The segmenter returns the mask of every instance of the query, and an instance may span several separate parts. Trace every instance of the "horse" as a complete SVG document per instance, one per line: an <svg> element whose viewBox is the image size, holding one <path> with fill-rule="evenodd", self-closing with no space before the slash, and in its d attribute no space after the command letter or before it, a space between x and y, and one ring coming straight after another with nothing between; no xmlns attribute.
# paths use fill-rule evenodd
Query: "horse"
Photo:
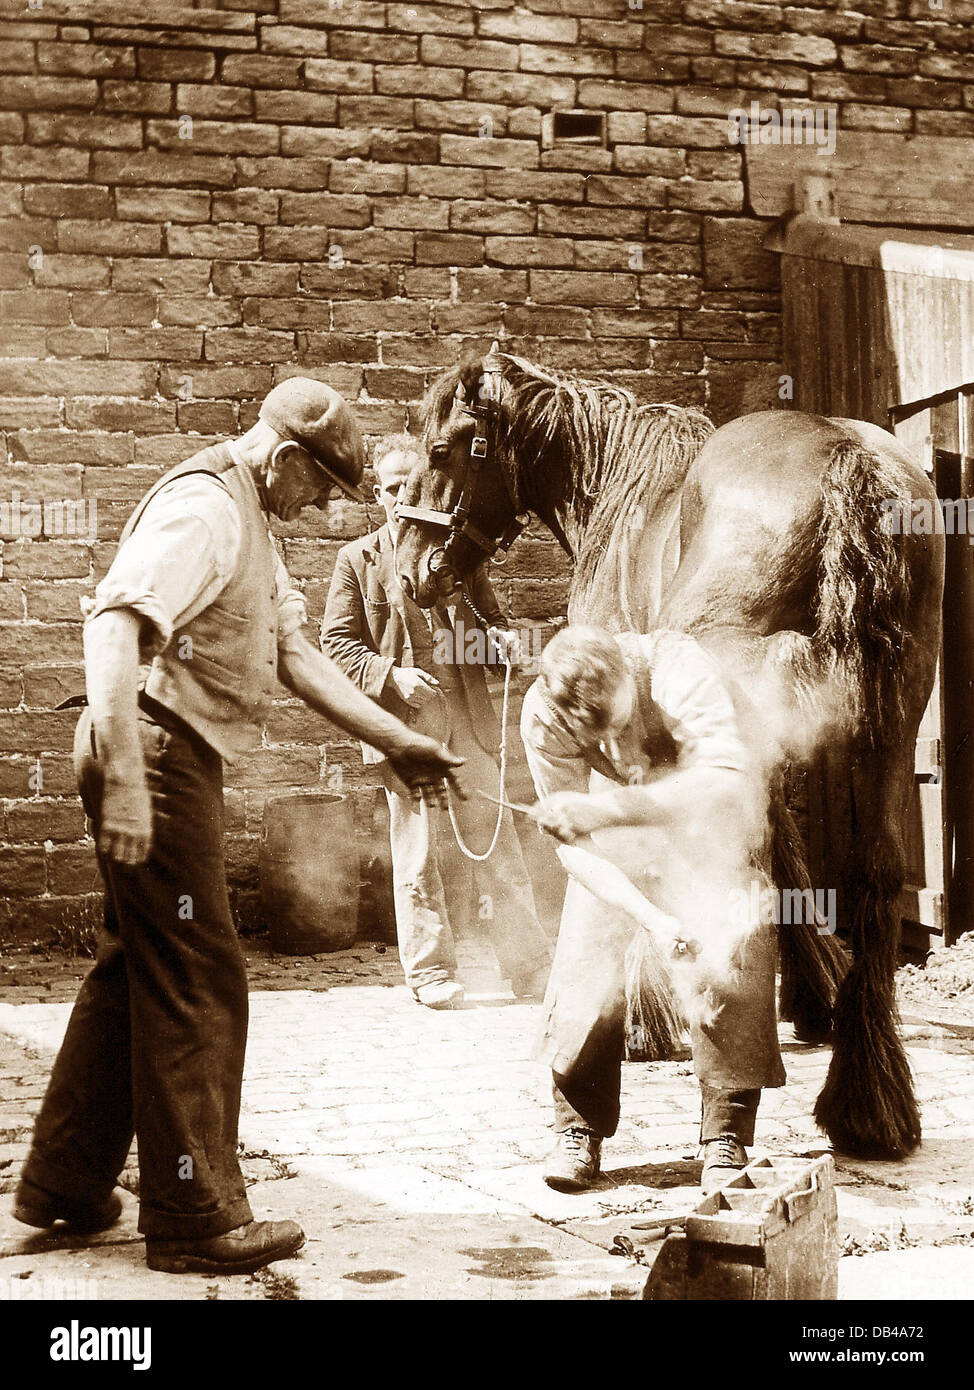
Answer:
<svg viewBox="0 0 974 1390"><path fill-rule="evenodd" d="M805 1041L833 1040L831 1063L813 1114L837 1150L858 1157L903 1158L921 1141L921 1124L909 1066L897 1029L895 981L901 925L896 906L905 873L904 824L913 784L915 735L934 682L940 644L944 557L943 527L930 481L893 435L874 424L783 409L747 415L715 428L701 411L677 405L642 404L617 385L573 379L501 351L496 342L486 357L471 359L437 377L423 403L424 458L417 461L400 497L397 567L405 593L427 608L489 558L508 549L534 515L548 528L573 561L568 620L639 632L662 627L683 630L712 650L749 701L771 792L767 851L772 881L800 889L809 887L809 857L783 790L788 768L812 766L825 747L835 786L842 786L852 833L824 868L838 884L838 938L823 934L818 920L779 928L781 967L780 1013ZM888 520L893 502L908 516L912 502L926 503L936 519L932 534L898 533Z"/></svg>

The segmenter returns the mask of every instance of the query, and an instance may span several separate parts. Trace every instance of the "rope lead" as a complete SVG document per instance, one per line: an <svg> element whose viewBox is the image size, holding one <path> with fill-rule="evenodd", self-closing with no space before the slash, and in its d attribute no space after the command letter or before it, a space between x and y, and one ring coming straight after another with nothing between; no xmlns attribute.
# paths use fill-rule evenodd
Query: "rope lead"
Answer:
<svg viewBox="0 0 974 1390"><path fill-rule="evenodd" d="M476 853L466 844L458 823L447 782L448 814L458 848L464 856L475 862L485 862L492 854L498 841L505 809L503 805L498 805L494 831L486 852ZM510 684L512 672L512 665L506 649L504 653L505 673L501 723L499 800L503 802L506 798L506 780L507 740ZM464 599L486 631L490 625L464 590Z"/></svg>

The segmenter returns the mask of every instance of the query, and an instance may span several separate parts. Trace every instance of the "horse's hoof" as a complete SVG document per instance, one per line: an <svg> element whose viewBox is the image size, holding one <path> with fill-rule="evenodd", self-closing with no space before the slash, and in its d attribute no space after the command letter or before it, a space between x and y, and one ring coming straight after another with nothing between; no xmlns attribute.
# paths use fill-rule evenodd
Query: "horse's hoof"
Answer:
<svg viewBox="0 0 974 1390"><path fill-rule="evenodd" d="M814 1045L821 1045L830 1041L833 1036L833 1024L831 1010L827 1012L813 1012L796 1016L791 1019L792 1024L796 1039L803 1044Z"/></svg>
<svg viewBox="0 0 974 1390"><path fill-rule="evenodd" d="M833 1033L831 1026L820 1028L805 1026L799 1026L796 1022L793 1026L796 1040L800 1043L810 1046L822 1046L832 1041Z"/></svg>

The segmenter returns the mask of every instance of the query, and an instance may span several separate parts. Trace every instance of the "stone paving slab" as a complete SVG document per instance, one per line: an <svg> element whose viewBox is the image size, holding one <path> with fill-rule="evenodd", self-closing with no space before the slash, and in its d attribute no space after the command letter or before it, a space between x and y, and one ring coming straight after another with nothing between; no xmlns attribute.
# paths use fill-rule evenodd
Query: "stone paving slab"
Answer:
<svg viewBox="0 0 974 1390"><path fill-rule="evenodd" d="M864 1300L873 1301L891 1298L908 1302L970 1300L974 1289L974 1249L968 1245L901 1250L839 1260L839 1300Z"/></svg>
<svg viewBox="0 0 974 1390"><path fill-rule="evenodd" d="M250 1278L166 1274L148 1270L137 1228L137 1201L126 1193L123 1218L113 1230L87 1242L29 1232L9 1215L9 1198L0 1207L0 1298L24 1300L65 1295L98 1299L182 1300L271 1299L372 1300L377 1298L493 1300L634 1297L641 1291L644 1272L617 1258L610 1257L590 1241L534 1221L515 1207L504 1207L436 1175L391 1169L351 1170L334 1161L308 1159L288 1179L251 1185L249 1195L257 1219L279 1219L298 1215L309 1236L305 1247L292 1259L277 1262L270 1271Z"/></svg>
<svg viewBox="0 0 974 1390"><path fill-rule="evenodd" d="M394 955L340 953L318 974L310 960L282 974L302 987L282 990L265 976L251 995L251 1023L240 1130L255 1211L300 1219L310 1238L301 1254L254 1279L157 1275L144 1267L131 1197L121 1226L91 1247L51 1246L11 1220L8 1196L0 1199L0 1292L56 1276L97 1278L103 1298L550 1299L633 1297L645 1280L645 1267L608 1252L627 1231L648 1263L654 1246L631 1229L641 1216L682 1216L698 1199L697 1086L688 1062L628 1065L624 1070L623 1122L604 1152L605 1174L593 1191L574 1196L552 1192L540 1180L540 1163L551 1142L548 1077L533 1055L541 1008L512 1000L485 950L468 942L460 956L468 993L466 1007L444 1014L422 1009L403 986ZM948 1287L966 1266L960 1254L974 1251L974 1039L945 1021L910 1016L904 1029L926 1119L921 1150L901 1164L837 1161L840 1232L849 1254L841 1260L841 1297L863 1297L863 1269L877 1269L869 1297L901 1297L920 1280L921 1254L944 1262ZM71 1004L37 1001L36 979L28 989L5 989L0 1004L0 1191L11 1190ZM764 1095L753 1154L816 1154L827 1148L810 1115L828 1063L829 1049L804 1047L785 1026L780 1033L790 1083Z"/></svg>
<svg viewBox="0 0 974 1390"><path fill-rule="evenodd" d="M106 1300L124 1299L198 1301L213 1298L265 1298L264 1285L242 1276L218 1279L200 1275L171 1275L149 1270L145 1263L143 1241L137 1230L138 1202L131 1194L123 1193L124 1210L120 1222L110 1231L83 1241L39 1232L33 1233L10 1216L10 1197L0 1199L0 1299L50 1301L60 1298ZM274 1202L264 1200L265 1189L274 1184L252 1186L249 1193L257 1215L268 1215L277 1209ZM278 1262L274 1271L286 1277L297 1260Z"/></svg>

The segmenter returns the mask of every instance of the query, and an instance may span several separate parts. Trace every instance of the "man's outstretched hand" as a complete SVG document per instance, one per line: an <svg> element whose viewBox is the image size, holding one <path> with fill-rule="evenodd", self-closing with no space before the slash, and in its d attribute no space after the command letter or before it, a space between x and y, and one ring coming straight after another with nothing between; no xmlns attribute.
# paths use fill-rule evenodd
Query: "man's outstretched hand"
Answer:
<svg viewBox="0 0 974 1390"><path fill-rule="evenodd" d="M413 800L417 802L424 799L443 809L448 808L447 787L448 783L462 800L465 796L455 775L455 769L463 765L464 759L453 754L443 743L419 734L413 734L407 744L387 754L391 767L406 786Z"/></svg>

